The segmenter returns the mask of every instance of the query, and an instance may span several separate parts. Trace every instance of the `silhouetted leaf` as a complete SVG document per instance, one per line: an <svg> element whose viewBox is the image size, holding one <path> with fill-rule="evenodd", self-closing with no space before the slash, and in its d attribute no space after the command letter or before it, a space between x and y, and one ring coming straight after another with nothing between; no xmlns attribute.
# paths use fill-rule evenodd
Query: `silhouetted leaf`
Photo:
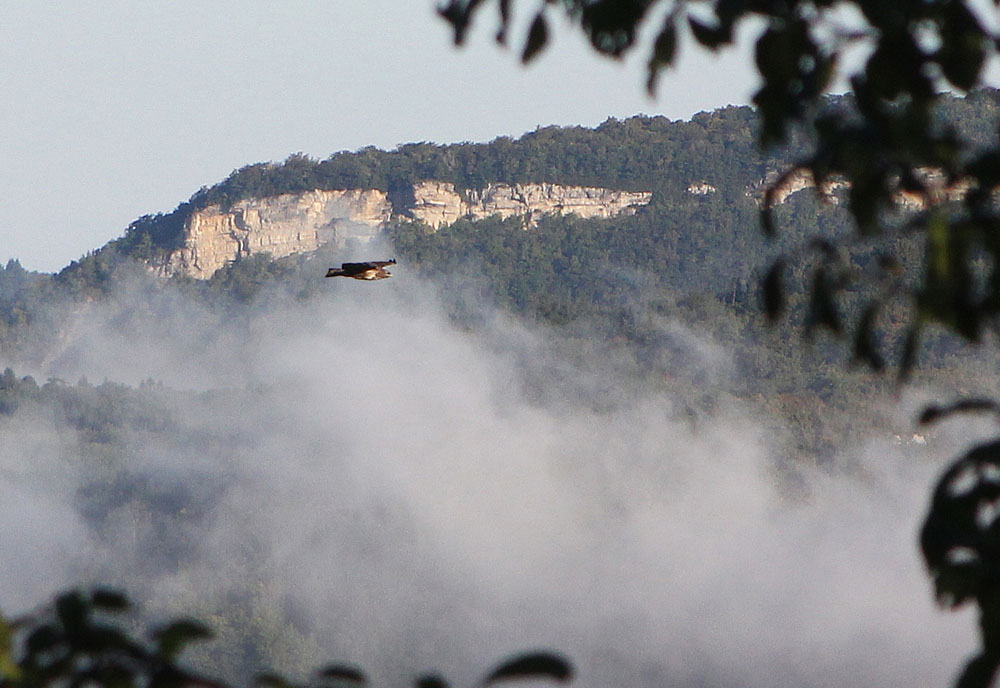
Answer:
<svg viewBox="0 0 1000 688"><path fill-rule="evenodd" d="M528 35L521 58L523 63L527 64L530 61L544 48L548 40L548 29L546 20L541 10L535 17L530 27Z"/></svg>
<svg viewBox="0 0 1000 688"><path fill-rule="evenodd" d="M794 47L792 33L785 24L771 26L760 36L755 45L755 60L759 71L764 80L772 87L784 85L794 77L797 70L798 51Z"/></svg>
<svg viewBox="0 0 1000 688"><path fill-rule="evenodd" d="M899 370L899 381L902 382L908 379L915 365L919 346L921 331L919 324L914 324L908 330L904 341Z"/></svg>
<svg viewBox="0 0 1000 688"><path fill-rule="evenodd" d="M651 0L587 0L583 2L576 2L577 7L571 10L577 12L582 26L589 38L592 46L600 53L618 58L633 45L640 24L648 8L652 4Z"/></svg>
<svg viewBox="0 0 1000 688"><path fill-rule="evenodd" d="M500 25L496 37L497 42L502 45L506 45L506 38L510 17L510 0L498 0L498 8L500 19Z"/></svg>
<svg viewBox="0 0 1000 688"><path fill-rule="evenodd" d="M762 288L765 311L768 319L773 322L780 317L784 309L784 300L783 279L784 263L782 259L777 259L763 278Z"/></svg>
<svg viewBox="0 0 1000 688"><path fill-rule="evenodd" d="M1000 404L993 400L982 398L961 400L945 406L935 405L930 405L924 409L919 420L920 425L936 422L956 413L982 412L986 411L1000 414Z"/></svg>
<svg viewBox="0 0 1000 688"><path fill-rule="evenodd" d="M875 327L878 309L878 303L873 303L867 307L857 328L854 340L854 360L865 363L871 367L875 372L883 372L885 368L885 362L878 349L875 332Z"/></svg>
<svg viewBox="0 0 1000 688"><path fill-rule="evenodd" d="M931 501L931 505L920 532L920 546L926 565L934 582L937 599L944 606L955 607L969 600L995 596L997 583L990 572L997 563L993 541L984 531L994 526L995 507L1000 494L1000 441L992 441L975 447L950 465L936 484ZM1000 610L993 605L981 607L981 613L992 618L991 624L1000 622L1000 617L995 616Z"/></svg>
<svg viewBox="0 0 1000 688"><path fill-rule="evenodd" d="M415 688L449 688L449 684L442 676L435 674L429 674L418 677L415 683Z"/></svg>
<svg viewBox="0 0 1000 688"><path fill-rule="evenodd" d="M317 672L319 677L329 680L346 681L363 684L367 681L364 675L357 667L345 665L330 665Z"/></svg>
<svg viewBox="0 0 1000 688"><path fill-rule="evenodd" d="M131 640L122 630L111 626L95 625L88 628L85 636L77 640L77 647L89 651L139 651L139 646Z"/></svg>
<svg viewBox="0 0 1000 688"><path fill-rule="evenodd" d="M118 612L127 610L130 605L127 596L120 592L108 589L98 589L92 592L91 599L93 606L102 610L107 611Z"/></svg>
<svg viewBox="0 0 1000 688"><path fill-rule="evenodd" d="M454 33L454 42L457 46L463 44L467 30L470 24L472 14L481 0L451 0L447 5L439 6L437 12L442 17L452 26Z"/></svg>
<svg viewBox="0 0 1000 688"><path fill-rule="evenodd" d="M89 609L80 591L71 591L58 596L55 605L57 616L68 633L80 632L87 624Z"/></svg>
<svg viewBox="0 0 1000 688"><path fill-rule="evenodd" d="M661 30L654 43L652 54L648 64L647 90L652 96L655 92L656 79L660 70L671 65L676 55L677 43L677 32L674 15L672 14L667 17Z"/></svg>
<svg viewBox="0 0 1000 688"><path fill-rule="evenodd" d="M36 654L47 651L63 641L64 637L57 628L49 624L44 624L31 631L26 640L26 647L29 654Z"/></svg>
<svg viewBox="0 0 1000 688"><path fill-rule="evenodd" d="M483 681L483 686L503 680L528 678L535 679L547 678L559 681L568 681L572 676L572 667L569 662L557 654L545 652L536 652L515 657L502 663L491 672Z"/></svg>
<svg viewBox="0 0 1000 688"><path fill-rule="evenodd" d="M287 679L280 675L275 673L266 672L257 675L255 678L255 683L266 688L295 688L294 684L288 681Z"/></svg>
<svg viewBox="0 0 1000 688"><path fill-rule="evenodd" d="M985 152L972 160L967 166L968 173L977 179L982 187L990 189L1000 183L1000 151L994 149Z"/></svg>
<svg viewBox="0 0 1000 688"><path fill-rule="evenodd" d="M762 231L766 237L772 238L777 234L777 229L772 206L765 201L759 215Z"/></svg>
<svg viewBox="0 0 1000 688"><path fill-rule="evenodd" d="M13 652L14 648L14 629L11 623L0 617L0 684L4 684L8 681L15 682L19 680L21 675L20 668L14 658Z"/></svg>
<svg viewBox="0 0 1000 688"><path fill-rule="evenodd" d="M964 561L942 567L937 573L935 580L935 596L937 603L944 607L955 608L974 598L981 586L984 574L981 562L977 561Z"/></svg>
<svg viewBox="0 0 1000 688"><path fill-rule="evenodd" d="M854 216L860 233L864 235L874 235L880 232L881 226L878 220L878 213L880 198L878 191L864 180L854 179L848 193L851 212Z"/></svg>
<svg viewBox="0 0 1000 688"><path fill-rule="evenodd" d="M990 688L998 667L998 658L990 653L983 652L976 655L967 663L955 684L955 688Z"/></svg>
<svg viewBox="0 0 1000 688"><path fill-rule="evenodd" d="M834 300L833 291L828 272L825 268L821 267L816 269L811 292L806 325L806 331L808 335L817 327L824 327L830 330L833 334L838 335L842 334L843 328Z"/></svg>
<svg viewBox="0 0 1000 688"><path fill-rule="evenodd" d="M712 27L694 18L689 16L688 21L692 34L699 43L704 46L714 50L724 43L728 42L730 37L725 30L719 27Z"/></svg>
<svg viewBox="0 0 1000 688"><path fill-rule="evenodd" d="M973 88L978 81L986 56L986 35L975 16L961 3L948 3L944 21L941 27L942 38L941 45L934 56L946 78L957 87L966 90Z"/></svg>
<svg viewBox="0 0 1000 688"><path fill-rule="evenodd" d="M209 628L200 622L189 619L179 619L154 633L154 640L158 642L159 653L163 656L174 659L190 642L210 638L212 634Z"/></svg>

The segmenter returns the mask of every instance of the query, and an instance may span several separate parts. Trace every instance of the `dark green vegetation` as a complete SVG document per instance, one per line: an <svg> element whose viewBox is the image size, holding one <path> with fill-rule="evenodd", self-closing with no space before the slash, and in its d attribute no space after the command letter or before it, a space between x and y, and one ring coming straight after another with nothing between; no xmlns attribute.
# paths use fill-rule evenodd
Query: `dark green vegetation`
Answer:
<svg viewBox="0 0 1000 688"><path fill-rule="evenodd" d="M461 188L477 188L488 182L548 182L653 191L653 203L635 217L603 221L548 219L537 231L523 233L517 223L488 222L472 229L466 222L435 235L415 224L399 224L390 233L405 258L423 270L457 270L460 262L490 283L489 294L501 304L523 314L558 323L620 307L637 278L677 294L708 293L748 309L757 308L757 285L763 269L779 255L818 238L827 243L851 235L850 213L818 202L814 193L800 193L773 211L783 236L776 243L759 240L756 227L765 182L809 147L803 140L763 157L755 146L760 126L751 109L734 107L696 116L689 122L674 122L662 117L637 117L624 121L610 120L596 129L547 127L516 140L498 139L487 144L408 144L388 152L371 149L336 154L321 162L294 155L281 164L262 163L239 169L218 185L200 191L168 215L144 216L130 225L124 236L67 267L48 285L42 276L21 275L14 264L3 279L20 283L2 291L4 323L21 327L38 319L37 302L63 295L85 299L108 295L122 272L136 272L135 264L178 245L184 221L192 211L213 204L229 205L243 198L271 196L317 188L377 188L400 194L422 178L449 181ZM881 272L883 264L875 255L894 255L893 265L917 269L924 248L914 239L884 237L850 248L855 264L830 268L818 282L800 266L785 276L793 305L816 284ZM187 285L209 299L250 299L259 285L280 274L283 282L292 278L286 262L276 267L257 256L216 276L208 285ZM986 89L964 99L947 99L937 115L976 142L988 141L997 123L997 93ZM886 286L859 283L837 295L849 302ZM688 193L689 184L709 183L716 192L702 195ZM850 109L850 100L833 98L827 110ZM857 324L860 313L852 306L842 319ZM842 326L816 312L811 315L836 329ZM307 292L313 288L306 277L296 287Z"/></svg>
<svg viewBox="0 0 1000 688"><path fill-rule="evenodd" d="M113 686L123 688L181 688L187 686L206 688L226 688L226 683L187 668L178 660L186 647L210 637L212 632L199 621L180 618L153 629L148 642L138 639L125 624L131 604L123 594L107 589L97 589L86 593L75 590L60 594L50 607L10 622L0 619L0 684L8 688L40 688L44 686L82 685ZM478 685L487 686L513 680L550 680L564 683L573 677L572 666L559 655L547 652L532 652L507 659L489 670ZM274 673L258 674L256 684L273 688L331 688L348 686L359 688L367 684L365 674L354 666L337 664L318 669L312 679L300 684ZM426 674L415 678L415 688L447 688L448 682L438 674Z"/></svg>
<svg viewBox="0 0 1000 688"><path fill-rule="evenodd" d="M273 195L318 187L373 186L395 192L423 178L443 179L468 188L492 181L543 181L653 191L653 202L634 216L602 220L549 217L527 231L518 220L461 221L435 233L419 223L399 221L386 230L402 269L391 286L428 281L438 290L452 319L473 335L492 317L491 306L533 323L558 339L566 355L583 360L609 350L628 362L625 394L666 390L678 403L674 413L696 425L728 401L737 400L775 429L779 465L825 464L844 437L857 437L882 424L881 396L888 383L864 366L851 366L856 348L828 336L830 321L816 319L816 312L849 324L863 321L871 291L861 284L840 291L818 312L810 272L803 265L791 270L784 292L787 310L812 333L812 345L800 347L791 327L767 328L761 309L760 277L777 254L818 237L830 243L851 233L851 218L843 205L823 203L808 189L774 209L783 234L776 243L763 242L757 226L762 179L794 157L798 147L765 159L754 148L759 124L750 108L729 108L681 122L643 117L607 122L595 130L545 127L516 141L450 145L412 144L387 153L370 149L315 162L296 155L280 165L255 165L237 171L218 186L200 191L171 215L140 218L118 239L53 275L30 273L13 261L0 271L0 352L11 367L0 376L0 422L29 415L56 419L67 454L81 463L84 480L72 496L88 527L98 534L123 521L149 555L124 562L139 577L144 568L170 568L196 550L196 527L222 486L206 478L193 490L153 479L134 459L138 447L191 451L224 464L249 448L239 425L179 435L178 407L187 409L183 425L219 406L237 408L243 397L229 391L180 391L150 380L136 387L110 382L34 380L23 372L39 368L71 333L69 323L95 305L125 299L129 304L117 325L124 329L168 311L171 298L203 310L205 322L239 328L260 312L337 299L337 290L321 277L340 257L331 249L275 261L261 254L234 263L204 282L153 277L142 261L175 244L186 213L210 203L226 204L251 195ZM239 568L247 593L237 598L193 600L224 645L197 658L216 674L231 677L275 662L302 670L315 660L311 638L258 589L264 579L252 552L241 552ZM924 340L918 374L922 381L973 394L989 394L997 376L954 337L937 330ZM996 127L997 91L981 91L965 99L949 99L939 116L984 141ZM720 385L717 371L683 340L686 331L724 347L735 368ZM888 304L874 334L883 350L893 351L909 312L905 303ZM859 274L882 269L866 245L844 248L844 262ZM897 238L890 246L903 266L918 263L923 249L917 242ZM687 187L704 181L716 191L695 195ZM141 657L163 663L154 644ZM112 635L110 651L128 650ZM532 392L544 402L545 386ZM264 389L253 396L272 400ZM111 584L133 581L112 576Z"/></svg>
<svg viewBox="0 0 1000 688"><path fill-rule="evenodd" d="M750 108L731 107L677 123L661 117L610 120L596 129L547 127L516 140L498 139L487 144L408 144L388 152L369 148L316 162L296 154L281 164L255 164L236 171L220 184L200 191L168 215L142 217L130 225L123 237L72 264L53 278L25 273L15 262L0 274L0 351L29 351L32 336L48 339L58 318L38 305L107 297L125 280L144 289L160 289L144 272L141 261L177 245L187 214L212 203L227 205L249 196L264 197L316 188L376 187L398 194L420 179L440 179L468 189L490 182L549 182L653 191L653 202L634 217L586 221L571 217L545 219L537 229L526 233L517 221L462 222L434 234L418 223L396 223L388 233L406 264L450 286L475 284L479 296L533 320L560 326L583 318L624 339L642 341L641 327L630 317L639 301L669 310L692 300L718 303L744 320L753 320L762 302L758 286L765 270L782 253L801 256L801 248L821 250L823 269L791 258L780 262L780 303L798 323L844 335L858 327L851 354L877 368L911 361L916 351L944 351L936 330L920 327L928 345L919 348L907 325L918 315L902 288L919 288L926 249L919 237L891 234L848 243L853 225L845 204L822 203L811 190L798 193L772 211L782 231L777 241L761 241L756 228L766 181L811 147L804 137L765 157L756 150L760 124ZM268 284L305 299L317 290L308 259L295 258L274 262L255 256L224 269L206 283L178 280L172 285L215 309L250 301ZM981 149L997 128L999 95L984 89L964 98L944 98L935 116ZM831 98L824 113L851 110L851 99ZM687 187L704 182L716 191L693 195ZM924 213L907 213L906 223ZM779 301L769 291L772 309Z"/></svg>
<svg viewBox="0 0 1000 688"><path fill-rule="evenodd" d="M942 91L972 92L984 83L986 69L997 57L1000 40L971 4L962 0L905 3L889 6L876 0L835 3L807 0L715 1L707 8L676 0L568 0L560 5L572 24L582 30L598 53L618 59L635 48L646 22L660 23L649 51L647 89L653 93L659 72L675 63L681 33L689 32L697 45L715 51L731 48L744 25L754 33L754 58L762 83L752 99L761 118L757 137L763 149L793 143L792 162L769 191L762 218L765 231L772 235L780 225L771 213L773 196L792 175L805 171L820 184L837 179L848 183L849 211L854 223L851 241L920 236L927 244L927 253L910 282L899 280L892 290L904 295L913 305L899 368L904 377L912 368L917 343L929 323L940 323L975 342L1000 314L1000 248L994 238L999 222L993 193L1000 182L1000 149L994 128L975 135L940 118ZM871 333L887 294L876 293L867 300L867 317L846 326L826 304L836 292L892 277L897 257L889 245L882 275L853 274L828 243L802 243L794 262L805 260L813 273L813 317L834 331L854 331L857 354L878 368L885 364ZM440 15L452 26L456 45L461 45L482 8L493 5L498 11L498 43L507 43L512 16L513 1L450 0L438 6ZM549 25L554 3L545 3L537 10L520 52L525 64L537 58L549 42ZM766 281L767 309L772 317L782 313L786 259L775 261ZM937 196L941 185L926 176L929 169L941 174L945 187L966 183L973 189L951 209L943 210ZM839 76L850 81L853 107L827 107L825 94ZM894 207L901 190L925 201L927 211L899 218ZM864 66L845 75L845 54L860 47L868 50ZM871 255L883 247L868 245L865 250Z"/></svg>
<svg viewBox="0 0 1000 688"><path fill-rule="evenodd" d="M618 58L633 49L647 22L661 22L649 51L647 89L653 93L659 72L675 63L681 33L689 33L697 44L712 51L734 46L744 27L753 32L755 65L762 81L753 98L761 117L759 140L763 148L790 140L801 131L811 143L768 192L762 214L763 229L772 236L781 225L773 214L773 195L791 175L805 171L817 182L846 180L854 231L834 241L801 242L795 254L775 260L763 281L765 309L773 319L785 311L788 267L805 264L812 274L807 324L850 335L855 356L876 369L886 368L886 349L894 353L901 379L914 370L921 342L938 324L976 344L997 333L1000 313L1000 214L996 198L1000 182L1000 139L994 126L979 137L940 118L941 91L972 92L984 83L1000 52L1000 38L988 13L997 9L960 0L890 3L862 0L835 3L822 0L713 0L709 8L680 0L568 0L558 4L600 54ZM1000 667L1000 587L997 582L999 521L995 514L997 445L989 442L960 458L942 479L924 529L923 552L941 600L956 604L971 600L979 607L982 644L956 681L963 688L991 686ZM499 14L498 42L506 44L515 1L447 0L438 11L453 28L455 43L460 45L480 10L492 4ZM554 3L545 3L537 10L520 52L523 63L535 59L549 42L549 19ZM823 109L824 94L839 76L849 82L855 103L852 109ZM852 322L842 319L834 299L861 286L869 289L862 297L862 316ZM881 343L878 325L888 310L890 319L903 323L897 342ZM923 200L923 211L899 216L894 206L900 191ZM839 249L859 245L878 269L855 270L856 254ZM844 54L860 46L865 49L864 66L848 71ZM968 189L959 200L940 191L957 186ZM912 241L918 242L921 252L913 261ZM928 177L928 169L941 174L940 182ZM973 487L961 483L972 472ZM907 307L901 318L896 304Z"/></svg>
<svg viewBox="0 0 1000 688"><path fill-rule="evenodd" d="M750 108L732 108L696 116L691 122L674 122L662 117L637 117L622 121L610 120L595 129L544 127L517 139L499 138L491 142L451 144L410 143L388 152L373 148L338 153L321 162L294 154L282 163L258 163L236 170L224 181L210 188L203 188L169 215L146 216L135 221L113 246L130 255L148 257L154 251L175 247L184 219L194 210L217 204L225 208L244 198L259 198L318 189L373 188L388 192L391 197L406 193L414 182L429 179L454 183L457 188L479 188L490 182L522 183L543 181L569 185L603 186L616 189L654 191L663 202L681 197L690 180L709 178L724 192L741 193L748 180L758 180L783 161L762 159L755 146L755 119Z"/></svg>
<svg viewBox="0 0 1000 688"><path fill-rule="evenodd" d="M780 242L764 242L756 225L765 175L796 156L797 147L765 159L754 148L759 123L750 108L731 107L681 122L645 117L608 121L596 129L544 127L517 140L499 139L487 144L408 144L390 152L366 149L317 162L295 155L282 164L259 164L242 168L215 187L203 189L169 215L140 218L118 239L51 276L27 272L13 261L0 271L0 350L7 360L30 365L44 359L69 315L85 304L127 292L138 297L174 291L232 324L257 309L314 298L329 286L316 277L339 258L330 250L273 261L265 254L238 261L204 282L181 278L164 281L151 276L142 263L155 251L175 244L186 213L211 203L231 203L251 195L273 195L309 189L369 185L390 190L430 177L470 187L493 181L543 181L653 191L653 202L634 216L588 221L573 216L544 218L537 228L526 231L519 220L462 221L436 232L417 222L397 222L386 230L402 265L440 286L454 318L474 328L486 302L545 326L559 327L563 336L581 343L593 338L614 342L635 360L637 380L668 376L673 387L690 386L692 413L709 402L695 391L703 374L662 331L662 318L684 323L733 350L741 382L733 392L780 414L794 413L798 439L791 452L818 461L858 415L846 411L866 407L885 383L848 364L855 359L870 364L863 344L902 357L904 328L913 311L906 302L886 300L869 338L841 344L823 334L805 349L788 343L788 328L768 332L761 311L760 276L779 252L818 240L829 244L851 234L851 219L843 204L822 203L814 191L804 189L773 210L782 229ZM822 329L843 333L869 318L866 303L885 286L858 281L824 301L807 266L799 265L787 276L784 296L787 308L810 335ZM975 357L944 331L930 329L919 351L922 380L951 379L960 391L988 395L992 379L970 364L955 371L956 360ZM122 420L96 401L134 393L117 387L102 389L7 384L7 409L24 396L48 405L77 404L98 417L90 430L110 441ZM940 117L976 141L987 141L997 125L1000 92L987 90L944 102ZM870 244L844 247L834 257L853 275L875 274L884 268ZM918 241L897 237L887 248L905 268L919 264L924 250ZM712 193L692 194L687 187L702 181L716 188ZM833 98L830 108L849 107L849 100Z"/></svg>
<svg viewBox="0 0 1000 688"><path fill-rule="evenodd" d="M723 49L751 15L762 20L754 57L764 82L755 97L760 126L744 111L726 111L747 124L708 132L714 115L675 130L692 132L677 149L653 151L647 140L633 148L621 135L599 156L549 144L583 131L539 130L530 157L512 153L524 141L452 148L417 143L389 154L368 150L315 163L296 156L279 166L250 166L167 215L139 219L119 241L52 277L25 274L15 263L4 270L3 343L5 357L31 359L81 302L108 297L130 279L147 289L177 288L228 315L263 299L310 297L307 262L254 259L233 266L207 284L157 285L132 262L176 245L179 227L192 206L312 188L372 186L400 194L410 180L431 177L473 187L484 181L551 181L653 189L656 203L633 220L593 223L551 220L531 234L501 222L453 229L431 236L415 225L392 229L403 261L453 287L475 281L471 304L482 296L537 321L557 325L579 342L602 332L633 355L638 373L698 369L657 356L677 354L649 319L664 315L736 347L735 356L748 382L734 394L780 408L802 435L793 458L822 457L821 442L838 407L864 412L869 378L844 372L842 348L821 340L806 354L791 346L771 347L756 315L755 281L765 264L774 265L764 282L764 302L771 316L790 311L812 333L829 331L848 338L850 355L877 369L894 361L905 374L913 371L919 351L921 375L947 375L950 388L966 392L993 387L992 368L961 360L955 340L939 333L938 325L971 341L982 341L1000 310L998 222L992 193L1000 181L993 92L973 92L957 119L943 116L937 85L945 84L967 92L976 87L998 44L964 2L847 2L859 12L851 24L841 24L840 2L717 0L706 13L689 13L688 3L651 0L571 0L542 4L523 44L525 62L537 56L549 40L549 13L564 8L600 52L616 57L628 51L654 8L665 9L649 58L649 87L676 55L679 31L688 30L703 47ZM1000 662L996 553L997 445L988 443L963 456L943 478L923 532L922 547L942 601L953 605L972 599L981 611L983 647L959 679L960 686L989 686ZM756 209L739 195L749 180L790 163L819 180L849 180L849 212L819 207L805 197L765 211L765 226L788 242L766 249L754 238ZM20 663L79 637L89 600L71 595L57 599L59 621L14 658L7 625L0 629L0 665L5 683L19 681ZM4 375L6 414L24 403L67 409L72 399L127 398L135 392L110 386L38 384L10 373ZM851 77L855 107L819 110L842 50L860 43L872 49L863 70ZM893 197L901 190L931 202L936 191L921 172L927 169L942 171L946 184L972 182L972 191L956 204L931 204L926 212L899 215ZM111 401L96 418L74 411L78 433L98 446L114 446L116 426L142 422L143 414L118 413ZM492 5L499 9L501 42L506 40L511 1L452 0L440 7L460 43L477 10ZM162 663L170 648L129 646L111 633L86 633L87 652L109 650ZM472 329L477 324L466 291L452 289L452 311ZM752 140L788 143L788 152L768 161L753 156ZM700 177L718 188L718 195L688 199L682 190ZM704 387L697 374L659 382L676 389ZM711 409L713 399L690 393L690 413ZM121 606L115 597L95 594L89 601L95 607ZM121 673L90 677L128 686ZM55 670L74 672L76 655L59 665ZM332 678L353 679L352 672L334 668ZM771 251L788 250L789 258L775 262ZM843 438L852 429L841 427L829 435ZM644 126L639 119L612 127ZM38 307L53 300L61 311ZM282 289L268 288L280 274ZM424 688L442 684L428 676Z"/></svg>

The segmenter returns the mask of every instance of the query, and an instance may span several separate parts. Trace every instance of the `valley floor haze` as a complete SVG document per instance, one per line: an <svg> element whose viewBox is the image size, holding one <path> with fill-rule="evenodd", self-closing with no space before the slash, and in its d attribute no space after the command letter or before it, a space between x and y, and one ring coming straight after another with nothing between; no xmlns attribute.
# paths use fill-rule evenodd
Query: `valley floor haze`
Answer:
<svg viewBox="0 0 1000 688"><path fill-rule="evenodd" d="M577 665L579 686L944 686L976 641L972 616L936 610L914 535L940 462L919 446L894 444L891 433L910 427L912 407L888 411L899 423L879 436L850 438L825 465L780 463L782 432L724 393L737 375L724 347L688 326L662 319L661 327L707 370L705 393L719 395L715 413L691 417L682 398L661 386L636 385L629 357L601 345L579 353L548 331L480 304L483 326L471 330L449 319L437 288L400 266L395 279L373 284L341 281L306 302L220 315L175 293L124 289L113 298L88 305L39 363L12 362L21 374L148 385L168 434L156 429L128 434L128 457L81 463L78 442L54 414L27 407L0 418L0 606L13 613L32 607L58 587L86 581L113 582L133 591L151 616L191 612L221 623L220 643L251 631L262 646L252 659L296 670L335 660L358 663L382 685L401 685L431 669L464 686L502 656L539 646L564 652ZM961 449L972 435L942 429L936 449ZM215 666L248 659L222 649Z"/></svg>
<svg viewBox="0 0 1000 688"><path fill-rule="evenodd" d="M13 260L0 267L0 462L0 607L6 615L35 609L68 585L119 586L140 602L147 621L189 615L211 624L217 637L187 659L206 672L241 684L267 668L300 676L330 661L359 665L378 686L412 685L413 677L438 671L456 686L470 685L497 661L520 651L551 648L572 660L579 688L945 686L978 643L974 613L940 610L916 540L932 487L948 461L997 429L967 418L918 431L914 421L928 401L993 396L1000 380L991 343L971 351L946 333L924 328L915 376L904 389L853 364L865 346L900 361L914 304L887 296L884 280L824 292L834 270L883 270L904 285L921 283L926 246L906 235L888 247L895 266L844 250L844 264L786 270L787 322L769 328L761 311L761 278L779 255L809 246L838 247L855 234L846 186L818 192L808 177L793 177L771 208L782 231L769 243L758 235L763 189L802 151L759 152L759 115L750 107L727 107L680 121L644 116L607 120L595 128L553 126L483 144L416 144L245 166L166 213L142 215L122 235L52 275L29 271ZM982 88L964 97L942 96L940 115L978 147L994 141L1000 115L1000 91ZM325 279L332 265L393 258L391 280ZM796 324L859 324L860 346L817 330L807 346ZM350 194L377 200L370 223L334 210ZM454 201L447 223L416 212L446 197ZM925 212L892 197L894 214ZM850 98L830 96L828 108L850 108ZM472 203L502 189L491 205Z"/></svg>

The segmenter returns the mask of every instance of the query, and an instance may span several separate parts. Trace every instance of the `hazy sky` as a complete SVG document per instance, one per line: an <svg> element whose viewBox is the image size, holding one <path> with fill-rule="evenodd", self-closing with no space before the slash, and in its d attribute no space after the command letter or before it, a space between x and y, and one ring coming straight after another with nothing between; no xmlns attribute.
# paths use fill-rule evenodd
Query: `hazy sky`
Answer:
<svg viewBox="0 0 1000 688"><path fill-rule="evenodd" d="M88 4L70 1L17 2L6 5L0 31L0 154L3 159L0 202L0 260L16 257L29 269L54 271L121 234L130 221L144 214L171 210L202 186L214 184L240 166L302 152L317 158L370 145L386 148L413 141L487 141L500 135L517 135L548 124L595 126L610 116L622 118L641 113L687 118L699 111L748 102L755 83L746 53L718 59L698 51L683 52L679 70L664 77L657 100L648 99L643 88L645 51L620 64L592 54L579 32L557 31L552 46L532 68L521 68L515 50L501 51L491 39L496 27L492 9L484 12L468 47L454 50L447 25L435 15L433 0L289 0L279 3L263 2L107 0ZM519 43L524 34L523 20L513 36Z"/></svg>

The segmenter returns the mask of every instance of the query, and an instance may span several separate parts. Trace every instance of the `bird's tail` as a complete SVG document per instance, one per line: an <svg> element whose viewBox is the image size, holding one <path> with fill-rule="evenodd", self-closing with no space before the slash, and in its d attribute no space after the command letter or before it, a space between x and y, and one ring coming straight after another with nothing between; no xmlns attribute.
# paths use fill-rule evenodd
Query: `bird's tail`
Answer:
<svg viewBox="0 0 1000 688"><path fill-rule="evenodd" d="M340 276L345 274L344 270L340 268L332 268L331 266L325 276L330 277Z"/></svg>

